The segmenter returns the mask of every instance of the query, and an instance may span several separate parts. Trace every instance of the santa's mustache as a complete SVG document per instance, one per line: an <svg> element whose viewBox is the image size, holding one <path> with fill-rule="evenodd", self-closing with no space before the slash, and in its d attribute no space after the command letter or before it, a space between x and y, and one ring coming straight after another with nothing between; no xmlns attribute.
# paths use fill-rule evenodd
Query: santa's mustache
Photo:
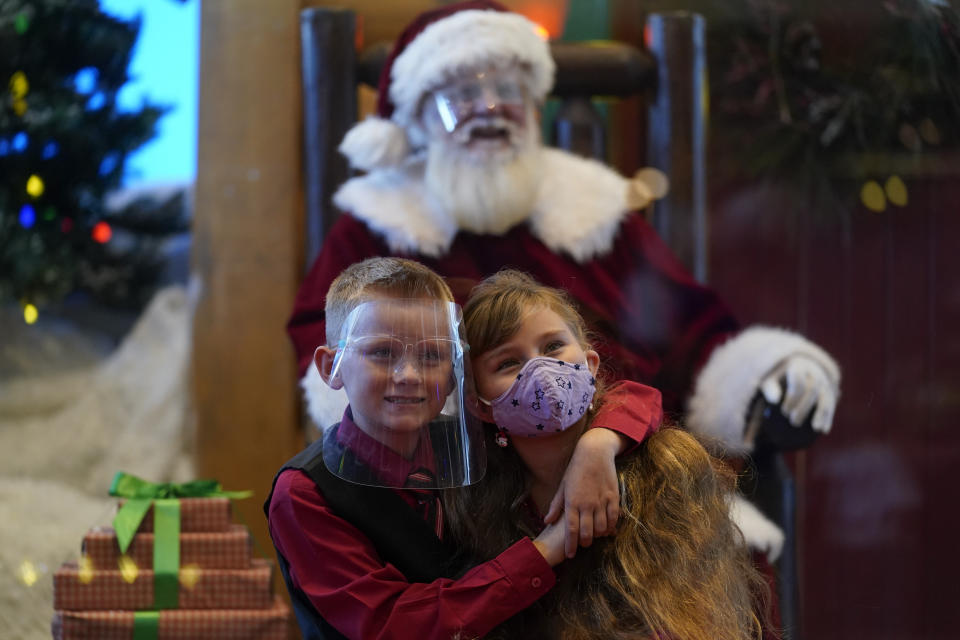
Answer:
<svg viewBox="0 0 960 640"><path fill-rule="evenodd" d="M515 143L519 138L522 129L517 123L507 118L499 116L490 117L490 116L475 115L470 117L454 131L452 137L457 143L466 144L476 140L503 140L510 143Z"/></svg>

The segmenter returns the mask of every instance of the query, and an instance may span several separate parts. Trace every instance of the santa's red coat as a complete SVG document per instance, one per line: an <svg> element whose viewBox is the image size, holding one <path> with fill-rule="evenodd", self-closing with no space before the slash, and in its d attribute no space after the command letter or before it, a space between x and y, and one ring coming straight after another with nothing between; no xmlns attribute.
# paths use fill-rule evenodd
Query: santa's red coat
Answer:
<svg viewBox="0 0 960 640"><path fill-rule="evenodd" d="M416 259L446 278L461 305L473 284L505 266L525 271L544 284L567 291L579 304L609 379L629 379L654 386L662 391L666 412L681 413L696 374L714 348L738 330L737 322L715 293L694 281L639 212L624 215L610 251L581 263L550 249L522 224L501 235L481 235L459 231L448 251L440 257L394 252L360 220L345 213L332 228L319 255L298 292L294 311L287 328L296 350L301 375L306 371L316 347L325 343L324 302L330 283L345 267L369 257L390 255Z"/></svg>

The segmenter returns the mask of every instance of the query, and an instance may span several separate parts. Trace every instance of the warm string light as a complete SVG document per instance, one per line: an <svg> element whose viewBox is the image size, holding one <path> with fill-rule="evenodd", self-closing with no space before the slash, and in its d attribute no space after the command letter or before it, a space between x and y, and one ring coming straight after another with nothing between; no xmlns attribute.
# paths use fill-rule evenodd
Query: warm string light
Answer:
<svg viewBox="0 0 960 640"><path fill-rule="evenodd" d="M903 207L907 205L909 197L907 187L901 178L896 175L889 176L882 187L877 180L870 180L863 185L860 192L860 200L867 209L878 213L886 210L887 202L896 206Z"/></svg>
<svg viewBox="0 0 960 640"><path fill-rule="evenodd" d="M22 583L28 587L32 587L39 579L39 572L36 566L28 560L23 560L17 571L17 576Z"/></svg>
<svg viewBox="0 0 960 640"><path fill-rule="evenodd" d="M124 554L118 559L118 565L122 579L126 582L131 584L136 581L139 573L139 570L136 564L128 555Z"/></svg>
<svg viewBox="0 0 960 640"><path fill-rule="evenodd" d="M194 588L201 577L201 570L198 564L189 564L181 567L179 571L179 580L182 586L189 590Z"/></svg>
<svg viewBox="0 0 960 640"><path fill-rule="evenodd" d="M81 584L89 584L94 579L94 569L92 559L87 555L83 553L78 562L78 579Z"/></svg>

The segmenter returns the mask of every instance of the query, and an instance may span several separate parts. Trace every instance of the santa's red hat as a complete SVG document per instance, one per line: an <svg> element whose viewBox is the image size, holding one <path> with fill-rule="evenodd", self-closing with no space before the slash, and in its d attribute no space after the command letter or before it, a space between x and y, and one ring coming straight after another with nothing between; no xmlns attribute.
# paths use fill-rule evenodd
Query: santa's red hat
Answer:
<svg viewBox="0 0 960 640"><path fill-rule="evenodd" d="M535 23L491 0L470 0L423 12L407 27L397 40L380 75L377 114L350 129L339 147L353 167L367 170L400 164L413 149L425 145L426 137L418 122L418 112L423 95L462 73L479 68L517 66L524 71L527 89L535 100L542 101L552 87L555 69L548 43L538 34Z"/></svg>

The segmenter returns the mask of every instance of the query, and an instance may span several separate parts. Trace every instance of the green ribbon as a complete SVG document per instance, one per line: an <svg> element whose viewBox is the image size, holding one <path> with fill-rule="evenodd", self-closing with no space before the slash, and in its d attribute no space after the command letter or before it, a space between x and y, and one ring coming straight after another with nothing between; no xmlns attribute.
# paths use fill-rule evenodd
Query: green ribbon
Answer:
<svg viewBox="0 0 960 640"><path fill-rule="evenodd" d="M126 498L126 502L118 511L113 521L121 553L125 553L149 508L154 505L154 542L153 557L154 579L154 609L178 609L178 589L180 524L180 498L209 497L226 497L232 499L243 499L251 496L253 491L224 491L216 480L199 480L186 483L152 483L127 473L117 472L108 493L112 496Z"/></svg>
<svg viewBox="0 0 960 640"><path fill-rule="evenodd" d="M158 640L159 636L159 611L136 611L134 614L133 640Z"/></svg>
<svg viewBox="0 0 960 640"><path fill-rule="evenodd" d="M154 583L154 609L178 609L178 598L179 594L178 579L180 556L179 540L180 536L180 504L178 499L156 499L154 503L154 536L153 559Z"/></svg>

